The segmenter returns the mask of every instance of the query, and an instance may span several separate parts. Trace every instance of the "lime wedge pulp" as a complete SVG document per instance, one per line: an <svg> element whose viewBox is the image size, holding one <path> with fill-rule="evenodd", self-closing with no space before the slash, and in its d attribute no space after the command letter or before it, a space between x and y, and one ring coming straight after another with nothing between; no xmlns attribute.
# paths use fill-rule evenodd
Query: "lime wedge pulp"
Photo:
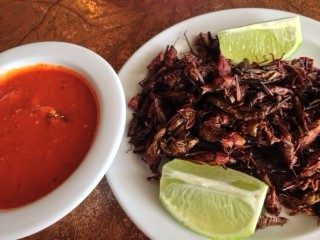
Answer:
<svg viewBox="0 0 320 240"><path fill-rule="evenodd" d="M186 160L174 159L163 166L160 184L160 192L159 196L162 203L169 213L178 221L192 230L202 235L215 239L242 239L251 235L255 230L257 222L261 212L268 187L265 183L253 177L238 171L231 169L226 169L220 166L199 165Z"/></svg>
<svg viewBox="0 0 320 240"><path fill-rule="evenodd" d="M235 63L241 62L245 57L251 61L259 62L263 62L265 59L272 60L272 54L276 60L280 58L286 59L296 52L296 50L300 47L302 40L300 24L300 20L298 16L271 21L264 22L222 31L217 33L220 45L221 52L223 56L231 60Z"/></svg>

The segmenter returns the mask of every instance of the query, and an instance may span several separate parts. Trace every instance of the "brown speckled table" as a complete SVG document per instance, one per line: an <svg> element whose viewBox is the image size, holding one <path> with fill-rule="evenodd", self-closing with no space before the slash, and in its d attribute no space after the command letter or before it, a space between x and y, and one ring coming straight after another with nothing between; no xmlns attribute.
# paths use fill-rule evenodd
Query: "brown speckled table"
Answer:
<svg viewBox="0 0 320 240"><path fill-rule="evenodd" d="M144 43L154 35L174 24L183 20L200 14L223 9L241 7L259 7L279 9L299 13L320 21L320 0L314 0L305 1L299 0L208 0L204 1L196 0L169 0L165 1L153 0L111 0L107 1L95 0L0 0L0 52L16 46L32 42L54 40L76 43L91 49L101 55L118 71L130 56ZM43 239L126 239L148 239L132 222L126 215L120 207L112 193L105 177L84 202L73 211L57 223L38 233L26 238L30 240Z"/></svg>

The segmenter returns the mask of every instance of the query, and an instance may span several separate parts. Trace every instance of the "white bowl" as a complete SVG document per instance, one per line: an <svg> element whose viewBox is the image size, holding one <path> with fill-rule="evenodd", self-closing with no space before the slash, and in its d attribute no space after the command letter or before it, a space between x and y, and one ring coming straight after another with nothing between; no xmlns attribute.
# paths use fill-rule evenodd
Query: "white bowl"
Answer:
<svg viewBox="0 0 320 240"><path fill-rule="evenodd" d="M44 197L30 204L11 210L0 210L0 240L20 238L32 234L45 228L62 218L71 211L87 197L103 177L113 160L119 147L121 139L123 134L125 121L125 99L122 87L119 78L111 66L100 56L88 49L72 44L60 42L40 42L17 47L4 52L0 54L0 74L1 74L11 69L39 63L43 63L59 65L68 67L83 75L90 82L96 93L98 100L100 115L96 134L91 147L87 155L83 161L71 176L60 186Z"/></svg>

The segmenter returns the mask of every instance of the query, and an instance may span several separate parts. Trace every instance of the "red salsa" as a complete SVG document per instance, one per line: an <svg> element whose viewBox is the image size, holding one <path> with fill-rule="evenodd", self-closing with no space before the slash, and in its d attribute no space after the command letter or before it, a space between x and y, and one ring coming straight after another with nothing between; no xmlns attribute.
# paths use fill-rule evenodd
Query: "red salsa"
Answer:
<svg viewBox="0 0 320 240"><path fill-rule="evenodd" d="M34 201L44 196L56 188L72 174L85 157L92 143L98 123L98 104L93 90L81 75L65 67L50 65L41 64L14 70L1 77L0 84L0 209L8 209L18 207Z"/></svg>

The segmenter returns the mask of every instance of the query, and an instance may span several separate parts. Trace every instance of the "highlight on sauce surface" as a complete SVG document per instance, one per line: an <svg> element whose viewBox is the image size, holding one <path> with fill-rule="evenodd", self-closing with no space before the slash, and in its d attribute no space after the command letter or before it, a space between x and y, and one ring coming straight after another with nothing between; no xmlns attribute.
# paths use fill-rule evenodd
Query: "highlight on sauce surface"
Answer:
<svg viewBox="0 0 320 240"><path fill-rule="evenodd" d="M65 67L50 65L41 64L13 70L0 78L0 184L0 210L18 207L34 201L49 193L60 185L75 171L86 155L93 141L98 123L98 105L94 91L87 83L86 79L77 73Z"/></svg>

